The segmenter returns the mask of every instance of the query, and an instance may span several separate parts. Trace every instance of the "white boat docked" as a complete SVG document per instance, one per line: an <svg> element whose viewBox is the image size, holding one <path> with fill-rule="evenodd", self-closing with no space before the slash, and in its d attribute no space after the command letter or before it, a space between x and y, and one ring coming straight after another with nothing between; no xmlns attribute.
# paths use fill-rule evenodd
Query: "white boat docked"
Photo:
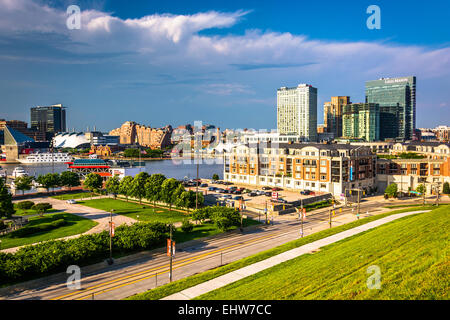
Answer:
<svg viewBox="0 0 450 320"><path fill-rule="evenodd" d="M21 159L18 159L18 161L25 164L54 163L61 163L70 162L74 159L67 153L61 153L57 152L59 153L34 153L29 155L25 158Z"/></svg>
<svg viewBox="0 0 450 320"><path fill-rule="evenodd" d="M28 173L21 167L16 167L13 171L12 173L12 177L15 178L22 176L28 176Z"/></svg>
<svg viewBox="0 0 450 320"><path fill-rule="evenodd" d="M7 177L7 173L6 170L4 170L0 165L0 178L5 178Z"/></svg>

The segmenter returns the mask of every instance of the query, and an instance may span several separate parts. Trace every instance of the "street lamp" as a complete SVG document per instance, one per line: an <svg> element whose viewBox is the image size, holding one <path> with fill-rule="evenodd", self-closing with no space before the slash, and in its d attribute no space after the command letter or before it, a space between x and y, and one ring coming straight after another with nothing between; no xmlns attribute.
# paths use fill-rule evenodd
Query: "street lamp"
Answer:
<svg viewBox="0 0 450 320"><path fill-rule="evenodd" d="M112 257L112 227L113 229L112 215L114 211L114 209L111 209L110 212L109 232L110 236L110 256L108 260L107 261L108 264L111 265L115 262L114 261Z"/></svg>

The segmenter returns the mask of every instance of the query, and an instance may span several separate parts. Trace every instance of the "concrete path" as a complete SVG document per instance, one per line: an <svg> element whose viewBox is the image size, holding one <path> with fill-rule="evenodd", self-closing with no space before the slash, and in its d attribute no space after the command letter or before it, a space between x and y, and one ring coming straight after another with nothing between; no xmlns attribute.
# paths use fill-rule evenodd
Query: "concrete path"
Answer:
<svg viewBox="0 0 450 320"><path fill-rule="evenodd" d="M65 240L75 238L83 235L97 233L101 232L105 230L109 230L110 213L105 211L76 204L69 204L64 200L59 200L52 198L37 198L32 201L36 203L46 202L51 204L54 209L59 210L88 219L98 222L98 224L84 233L61 238L52 240ZM113 214L112 219L115 224L115 227L125 224L130 225L138 221L123 215ZM20 249L23 246L1 250L1 252L9 253L13 253ZM39 243L35 243L34 245Z"/></svg>
<svg viewBox="0 0 450 320"><path fill-rule="evenodd" d="M160 300L189 300L242 279L279 264L289 260L294 259L302 255L313 251L330 244L352 236L371 229L400 218L419 213L427 212L429 210L423 210L396 214L359 226L336 234L290 250L267 259L240 269L234 271L195 286L166 297Z"/></svg>

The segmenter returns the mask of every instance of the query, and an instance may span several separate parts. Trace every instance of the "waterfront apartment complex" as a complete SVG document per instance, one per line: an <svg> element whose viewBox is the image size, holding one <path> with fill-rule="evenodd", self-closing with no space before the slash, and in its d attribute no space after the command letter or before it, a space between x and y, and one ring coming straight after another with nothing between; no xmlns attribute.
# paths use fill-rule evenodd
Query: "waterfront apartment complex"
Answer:
<svg viewBox="0 0 450 320"><path fill-rule="evenodd" d="M337 196L345 192L345 189L356 188L362 188L369 190L375 183L376 156L369 147L354 146L346 144L288 143L273 144L269 143L259 143L257 144L248 144L237 146L225 154L224 171L224 179L227 181L258 186L264 185L297 190L307 189L312 191L327 192Z"/></svg>
<svg viewBox="0 0 450 320"><path fill-rule="evenodd" d="M317 141L317 89L307 84L300 84L296 87L291 88L283 87L277 90L277 124L278 132L282 135L286 134L290 135L294 134L300 136L303 141L308 141L313 142Z"/></svg>
<svg viewBox="0 0 450 320"><path fill-rule="evenodd" d="M412 138L416 123L416 76L396 78L382 78L378 80L371 81L367 81L365 91L366 103L375 103L379 104L380 110L380 139L391 138L395 138L405 140L411 140Z"/></svg>
<svg viewBox="0 0 450 320"><path fill-rule="evenodd" d="M322 131L329 133L333 133L335 138L343 136L343 122L342 124L343 106L346 105L351 104L349 96L336 96L331 98L331 102L324 102L324 130Z"/></svg>
<svg viewBox="0 0 450 320"><path fill-rule="evenodd" d="M131 121L127 121L122 124L122 126L109 132L109 135L114 136L120 136L120 144L137 144L154 149L159 149L164 148L170 145L171 135L173 129L169 126L162 128L157 129L146 126L141 125Z"/></svg>
<svg viewBox="0 0 450 320"><path fill-rule="evenodd" d="M380 116L379 105L372 103L355 103L346 105L343 108L343 133L344 137L360 138L370 142L379 140L380 132Z"/></svg>

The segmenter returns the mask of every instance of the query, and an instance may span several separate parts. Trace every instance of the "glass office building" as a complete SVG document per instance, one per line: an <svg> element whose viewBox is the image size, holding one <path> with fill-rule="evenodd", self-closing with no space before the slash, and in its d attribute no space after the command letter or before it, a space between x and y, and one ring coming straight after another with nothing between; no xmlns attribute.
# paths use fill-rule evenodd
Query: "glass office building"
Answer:
<svg viewBox="0 0 450 320"><path fill-rule="evenodd" d="M355 104L343 105L343 136L349 138L360 138L370 142L379 140L380 128L380 109L378 104L370 103L353 103Z"/></svg>
<svg viewBox="0 0 450 320"><path fill-rule="evenodd" d="M380 139L393 138L405 140L411 140L416 123L416 76L393 78L384 78L366 82L366 103L377 103L380 107Z"/></svg>
<svg viewBox="0 0 450 320"><path fill-rule="evenodd" d="M41 106L31 108L31 129L40 132L45 132L47 140L51 139L55 133L60 132L66 132L66 108L59 104L58 105L46 106L43 107Z"/></svg>

